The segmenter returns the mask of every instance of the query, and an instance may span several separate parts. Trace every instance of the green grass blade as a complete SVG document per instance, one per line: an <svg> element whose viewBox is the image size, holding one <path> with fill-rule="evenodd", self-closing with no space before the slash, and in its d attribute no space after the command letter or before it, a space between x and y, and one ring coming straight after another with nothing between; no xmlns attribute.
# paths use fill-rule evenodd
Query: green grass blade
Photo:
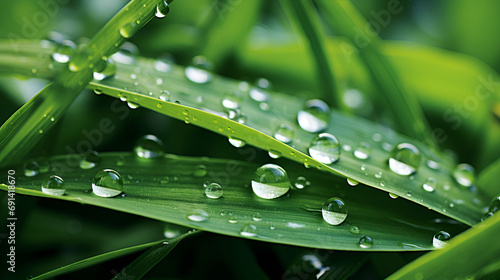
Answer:
<svg viewBox="0 0 500 280"><path fill-rule="evenodd" d="M477 184L481 189L485 191L486 194L490 196L490 198L500 195L500 187L498 183L500 180L500 159L498 159L490 165L480 173L478 179Z"/></svg>
<svg viewBox="0 0 500 280"><path fill-rule="evenodd" d="M390 62L382 55L379 46L379 38L377 33L372 30L369 34L366 29L369 24L356 9L351 2L344 0L336 1L318 0L316 2L324 14L327 21L335 31L348 38L352 41L359 51L360 55L368 68L386 103L384 107L387 111L393 114L392 120L396 123L398 131L415 139L417 139L432 147L437 147L428 124L425 118L416 98L404 86L400 81ZM361 42L357 37L361 35L366 40Z"/></svg>
<svg viewBox="0 0 500 280"><path fill-rule="evenodd" d="M498 266L498 253L500 250L500 244L498 241L498 232L500 232L500 215L494 215L494 216L477 225L456 237L451 240L448 246L443 249L432 252L425 255L404 267L389 277L388 280L397 279L466 279L469 277L473 277L484 268L491 264Z"/></svg>
<svg viewBox="0 0 500 280"><path fill-rule="evenodd" d="M142 254L126 267L117 275L113 279L121 280L134 279L140 279L172 251L179 242L186 237L194 233L194 231L183 234L180 236L168 241L164 241L156 244L150 248Z"/></svg>
<svg viewBox="0 0 500 280"><path fill-rule="evenodd" d="M157 0L137 1L133 0L118 13L85 45L78 49L66 68L58 75L56 80L47 86L9 118L0 128L0 166L4 166L22 159L39 141L51 127L62 118L69 106L91 79L94 68L106 57L117 51L119 46L125 42L123 30L127 30L126 37L130 37L155 16Z"/></svg>
<svg viewBox="0 0 500 280"><path fill-rule="evenodd" d="M332 106L340 109L344 108L344 104L341 100L341 96L339 93L339 89L336 84L336 77L333 71L333 67L326 50L326 45L324 42L325 35L322 31L321 24L317 13L312 1L307 0L293 1L282 0L280 2L288 16L289 21L291 22L292 26L299 26L294 29L300 29L301 33L307 38L309 47L316 66L316 74L318 78L319 87L322 91L322 96L326 97L328 101L332 102ZM294 22L298 20L298 24Z"/></svg>
<svg viewBox="0 0 500 280"><path fill-rule="evenodd" d="M446 219L441 215L402 199L393 200L386 193L361 185L350 187L345 179L311 169L305 169L295 164L283 165L293 183L297 177L304 176L311 183L310 187L300 190L291 190L289 194L277 199L269 200L257 197L249 186L258 165L235 161L185 157L170 155L155 159L144 159L130 153L107 153L101 155L99 166L92 169L81 169L78 165L80 157L76 155L57 156L46 159L51 167L51 171L34 177L16 176L16 193L93 205L221 234L270 242L325 249L399 251L432 249L432 237L438 230L446 230L455 234L464 230L464 225ZM109 198L98 197L90 191L93 177L102 168L116 169L124 178L124 196ZM324 222L321 212L322 205L329 197L341 197L346 203L349 213L346 221L336 227ZM64 179L67 188L65 196L52 196L41 192L42 181L53 173ZM206 197L203 185L206 181L220 183L224 193L222 198L214 199ZM208 216L207 220L199 222L188 219L189 215L202 209ZM239 233L248 224L256 225L258 233L254 236L244 236ZM358 244L360 238L365 235L371 237L374 243L373 248L361 248ZM205 165L206 173L194 174L200 165ZM252 155L252 148L245 149L245 155ZM9 188L4 184L0 188L4 190ZM261 219L253 218L260 213Z"/></svg>
<svg viewBox="0 0 500 280"><path fill-rule="evenodd" d="M90 267L97 264L111 260L117 258L144 250L156 245L163 243L161 242L150 242L152 243L143 244L122 249L106 253L88 258L56 269L35 277L30 279L36 280L51 279L55 277L86 268Z"/></svg>

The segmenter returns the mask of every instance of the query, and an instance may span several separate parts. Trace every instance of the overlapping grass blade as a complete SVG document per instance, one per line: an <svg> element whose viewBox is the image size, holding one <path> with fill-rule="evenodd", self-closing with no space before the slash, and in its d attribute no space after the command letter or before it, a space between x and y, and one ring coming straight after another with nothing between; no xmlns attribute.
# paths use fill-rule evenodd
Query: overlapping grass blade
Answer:
<svg viewBox="0 0 500 280"><path fill-rule="evenodd" d="M451 240L448 246L443 249L431 252L414 261L392 275L387 279L464 279L476 276L479 273L485 268L490 267L494 271L499 268L498 264L498 253L500 250L500 244L497 240L500 229L500 215L494 215L494 216L475 226Z"/></svg>
<svg viewBox="0 0 500 280"><path fill-rule="evenodd" d="M297 177L304 176L310 183L310 187L300 190L291 190L289 194L281 198L270 200L260 198L253 193L250 185L256 165L244 162L168 155L163 158L144 159L130 153L102 153L99 167L84 170L76 165L81 157L74 155L57 156L44 159L51 167L50 171L34 177L17 176L16 193L93 205L222 234L278 243L325 249L397 251L432 249L432 237L438 230L447 230L455 234L462 231L465 226L448 219L435 212L401 199L392 199L385 193L360 184L354 188L348 185L345 179L312 169L305 169L295 164L283 165L294 184ZM94 195L90 190L93 177L101 168L113 168L121 174L125 182L123 197L105 198ZM342 197L348 208L348 218L338 226L330 225L323 220L321 212L322 205L329 197ZM63 177L67 187L65 196L53 196L41 192L42 180L53 174ZM222 185L224 194L222 198L212 199L205 195L204 182L216 182ZM362 236L370 236L373 241L373 248L362 248L357 244ZM241 234L242 229L251 223L258 229L254 236ZM208 215L205 221L191 220L188 216L202 212ZM194 173L199 169L202 164L206 169L206 173ZM0 185L6 191L7 184ZM253 219L258 214L262 217ZM252 151L246 150L247 155Z"/></svg>
<svg viewBox="0 0 500 280"><path fill-rule="evenodd" d="M500 186L498 183L500 180L500 159L498 159L493 163L491 164L479 174L478 182L477 183L481 188L483 190L491 197L500 195Z"/></svg>

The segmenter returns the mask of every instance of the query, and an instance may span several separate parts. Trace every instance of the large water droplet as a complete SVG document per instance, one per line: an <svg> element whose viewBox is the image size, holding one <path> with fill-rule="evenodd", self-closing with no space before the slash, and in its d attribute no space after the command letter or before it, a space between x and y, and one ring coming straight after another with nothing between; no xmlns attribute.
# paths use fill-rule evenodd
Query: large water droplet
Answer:
<svg viewBox="0 0 500 280"><path fill-rule="evenodd" d="M204 84L210 82L212 78L212 74L208 71L212 69L212 64L208 60L208 59L202 56L195 56L192 61L192 66L186 67L185 71L185 75L187 79L195 83Z"/></svg>
<svg viewBox="0 0 500 280"><path fill-rule="evenodd" d="M102 64L99 65L96 70L93 74L94 79L100 81L109 78L113 77L116 73L116 65L112 59L108 57L108 59L102 61Z"/></svg>
<svg viewBox="0 0 500 280"><path fill-rule="evenodd" d="M328 105L323 101L316 99L306 101L303 109L298 113L297 118L300 127L306 131L316 133L324 130L328 127L329 123L329 114L330 110Z"/></svg>
<svg viewBox="0 0 500 280"><path fill-rule="evenodd" d="M164 18L169 12L170 8L167 2L168 1L161 1L156 7L156 11L155 16L158 18Z"/></svg>
<svg viewBox="0 0 500 280"><path fill-rule="evenodd" d="M389 166L391 170L397 174L402 175L410 175L416 172L420 166L421 160L421 156L419 151L414 145L407 143L400 143L394 148L390 154L389 162Z"/></svg>
<svg viewBox="0 0 500 280"><path fill-rule="evenodd" d="M136 155L142 158L157 158L163 155L163 142L155 136L153 135L145 135L138 140L134 148Z"/></svg>
<svg viewBox="0 0 500 280"><path fill-rule="evenodd" d="M364 160L370 158L371 148L369 144L365 142L361 142L355 149L353 153L356 158Z"/></svg>
<svg viewBox="0 0 500 280"><path fill-rule="evenodd" d="M465 163L462 163L457 165L453 173L454 178L459 184L463 186L468 187L472 186L475 180L475 172L474 168L470 165Z"/></svg>
<svg viewBox="0 0 500 280"><path fill-rule="evenodd" d="M429 177L426 182L423 183L422 187L425 191L430 192L434 192L434 189L435 191L437 185L437 181L433 178L431 177Z"/></svg>
<svg viewBox="0 0 500 280"><path fill-rule="evenodd" d="M96 151L92 151L89 153L84 155L80 161L79 164L80 168L85 169L90 169L95 167L101 160L100 156L99 155Z"/></svg>
<svg viewBox="0 0 500 280"><path fill-rule="evenodd" d="M433 246L436 248L443 248L448 245L448 243L451 238L451 236L448 232L444 231L439 231L441 232L436 233L433 238Z"/></svg>
<svg viewBox="0 0 500 280"><path fill-rule="evenodd" d="M76 44L73 42L68 40L64 40L58 47L56 51L52 54L52 59L57 62L60 63L66 63L70 60L74 53L76 48Z"/></svg>
<svg viewBox="0 0 500 280"><path fill-rule="evenodd" d="M251 183L253 191L256 195L262 198L267 199L272 199L277 198L287 193L290 188L290 181L286 172L283 168L277 165L273 164L265 164L257 169L254 175Z"/></svg>
<svg viewBox="0 0 500 280"><path fill-rule="evenodd" d="M235 147L240 148L246 145L246 142L242 140L236 138L230 137L228 139L229 143Z"/></svg>
<svg viewBox="0 0 500 280"><path fill-rule="evenodd" d="M130 22L123 25L119 30L120 35L124 38L129 38L133 36L138 30L139 28L138 24L134 21L135 22Z"/></svg>
<svg viewBox="0 0 500 280"><path fill-rule="evenodd" d="M253 224L247 224L243 226L240 231L240 235L247 237L253 237L257 236L258 232L258 231L257 227Z"/></svg>
<svg viewBox="0 0 500 280"><path fill-rule="evenodd" d="M217 199L223 196L223 190L221 186L217 183L212 183L205 187L205 195L209 198Z"/></svg>
<svg viewBox="0 0 500 280"><path fill-rule="evenodd" d="M368 249L373 247L373 242L371 238L367 236L362 236L359 240L358 244L360 248Z"/></svg>
<svg viewBox="0 0 500 280"><path fill-rule="evenodd" d="M312 158L313 158L324 164L330 164L336 162L340 157L340 144L337 138L331 134L325 133L321 133L311 141L308 151Z"/></svg>
<svg viewBox="0 0 500 280"><path fill-rule="evenodd" d="M52 175L45 179L42 184L42 188L41 188L43 193L51 195L56 195L61 196L65 194L65 184L64 180L60 177L55 175Z"/></svg>
<svg viewBox="0 0 500 280"><path fill-rule="evenodd" d="M324 220L328 223L332 225L338 225L342 223L346 220L348 212L344 202L341 198L333 197L324 202L322 206L322 215Z"/></svg>
<svg viewBox="0 0 500 280"><path fill-rule="evenodd" d="M278 126L274 134L274 138L284 143L288 144L292 142L294 135L294 131L292 127L290 125L283 123Z"/></svg>
<svg viewBox="0 0 500 280"><path fill-rule="evenodd" d="M186 217L189 220L195 222L203 222L208 220L209 216L207 212L203 210L199 209L195 209L189 213Z"/></svg>
<svg viewBox="0 0 500 280"><path fill-rule="evenodd" d="M35 161L28 161L30 162L26 162L23 167L24 171L24 175L27 177L32 177L38 175L40 171L40 167L38 163Z"/></svg>
<svg viewBox="0 0 500 280"><path fill-rule="evenodd" d="M123 180L121 176L117 171L110 169L105 169L98 172L94 177L92 183L92 189L94 193L98 196L103 197L114 197L121 194L123 189Z"/></svg>

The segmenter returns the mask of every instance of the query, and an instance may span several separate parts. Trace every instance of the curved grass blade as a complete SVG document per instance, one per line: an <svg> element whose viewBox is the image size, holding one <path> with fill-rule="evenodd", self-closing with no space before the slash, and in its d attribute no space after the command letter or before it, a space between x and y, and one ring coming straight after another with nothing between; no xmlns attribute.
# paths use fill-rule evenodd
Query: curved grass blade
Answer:
<svg viewBox="0 0 500 280"><path fill-rule="evenodd" d="M451 240L448 246L443 249L431 252L414 261L392 275L388 279L465 279L469 277L473 277L484 268L492 265L498 269L498 253L500 250L500 244L497 240L500 229L500 215L494 215L494 216L468 230Z"/></svg>
<svg viewBox="0 0 500 280"><path fill-rule="evenodd" d="M124 280L129 279L131 280L136 279L140 279L164 258L170 253L181 240L190 235L196 231L192 231L184 234L171 240L158 243L154 245L142 254L126 267L117 275L111 279Z"/></svg>
<svg viewBox="0 0 500 280"><path fill-rule="evenodd" d="M128 4L107 23L88 43L77 50L63 71L59 73L56 80L48 85L7 120L0 128L0 166L4 166L20 160L34 147L45 134L65 113L69 106L92 78L93 70L102 62L103 58L111 55L124 43L126 38L130 37L149 21L155 15L157 0L138 1L134 0Z"/></svg>
<svg viewBox="0 0 500 280"><path fill-rule="evenodd" d="M387 251L432 250L432 237L438 230L447 230L456 234L464 229L464 225L451 221L436 213L402 199L393 200L386 193L364 186L350 187L344 179L311 169L306 170L294 164L284 165L293 184L298 176L305 176L310 183L310 187L300 190L291 190L288 195L272 200L263 199L255 195L249 185L257 166L253 164L234 161L168 155L162 158L144 159L130 153L107 153L101 155L99 166L92 169L81 169L73 164L79 162L80 157L76 155L57 156L46 159L51 167L51 171L34 177L17 176L16 193L94 205L212 232L270 242L317 248L349 250L374 250ZM113 198L103 198L92 193L91 184L96 172L104 168L111 168L119 172L124 180L124 195ZM342 197L348 208L348 218L341 224L334 227L323 220L321 212L322 205L329 197ZM43 193L41 189L42 180L53 174L64 179L67 188L65 196L55 196ZM207 182L217 182L223 187L223 197L217 199L207 198L203 185ZM362 248L357 244L362 236L370 236L373 241L373 248ZM253 234L241 234L242 229L250 224L255 226L257 232ZM0 188L7 190L8 186L4 184ZM194 173L198 170L207 171Z"/></svg>
<svg viewBox="0 0 500 280"><path fill-rule="evenodd" d="M430 127L427 122L416 98L404 86L400 81L391 64L381 53L379 49L379 38L377 33L372 30L369 35L365 28L370 25L355 8L352 3L346 0L334 1L320 0L316 2L325 14L325 18L334 30L350 39L356 47L374 79L384 98L386 104L385 108L394 115L393 119L397 125L398 131L437 149L437 146L431 132ZM362 43L357 37L360 31L365 40Z"/></svg>

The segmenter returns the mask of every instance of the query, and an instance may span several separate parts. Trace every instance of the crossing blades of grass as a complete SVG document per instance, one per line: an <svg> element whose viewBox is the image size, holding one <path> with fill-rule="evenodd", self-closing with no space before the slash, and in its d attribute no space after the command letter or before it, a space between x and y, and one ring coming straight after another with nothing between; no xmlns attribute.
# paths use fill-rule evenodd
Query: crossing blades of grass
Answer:
<svg viewBox="0 0 500 280"><path fill-rule="evenodd" d="M75 155L57 156L39 160L49 166L50 171L31 177L22 176L22 168L17 168L16 193L93 205L221 234L249 238L263 241L324 249L398 251L433 249L432 236L441 229L457 235L465 226L427 209L402 199L392 199L385 193L360 184L355 187L349 186L345 179L312 169L305 169L295 164L284 165L293 187L302 175L311 184L303 189L293 189L285 196L275 199L263 199L255 195L250 184L257 166L251 163L203 158L193 158L170 155L161 158L145 159L130 153L107 153L101 155L101 160L97 167L82 170L78 165L80 157ZM112 198L99 197L91 191L92 181L97 172L105 168L111 168L120 173L124 181L123 195ZM335 226L323 221L321 209L324 202L331 197L339 197L343 199L348 210L347 218L342 224ZM41 183L51 175L61 176L66 184L65 196L55 196L41 192ZM215 183L222 185L223 196L217 199L209 198L205 193L204 183ZM373 245L358 245L363 235L371 238ZM6 182L1 188L8 190Z"/></svg>

